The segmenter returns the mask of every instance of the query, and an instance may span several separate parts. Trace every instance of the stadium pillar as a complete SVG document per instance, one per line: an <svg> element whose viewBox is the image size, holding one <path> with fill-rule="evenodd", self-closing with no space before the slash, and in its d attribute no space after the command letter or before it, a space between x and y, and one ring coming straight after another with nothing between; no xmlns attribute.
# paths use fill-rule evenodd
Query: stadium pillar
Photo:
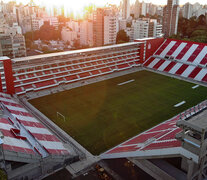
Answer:
<svg viewBox="0 0 207 180"><path fill-rule="evenodd" d="M0 92L3 92L2 83L1 76L1 72L0 74Z"/></svg>
<svg viewBox="0 0 207 180"><path fill-rule="evenodd" d="M140 59L142 63L145 61L145 43L142 43L140 47Z"/></svg>
<svg viewBox="0 0 207 180"><path fill-rule="evenodd" d="M12 62L10 58L6 57L1 57L0 60L2 62L3 66L4 73L6 85L6 93L11 94L11 95L15 93L14 82L14 80L12 68ZM3 90L2 80L1 82L1 91L3 91L2 88ZM2 78L2 75L1 76Z"/></svg>

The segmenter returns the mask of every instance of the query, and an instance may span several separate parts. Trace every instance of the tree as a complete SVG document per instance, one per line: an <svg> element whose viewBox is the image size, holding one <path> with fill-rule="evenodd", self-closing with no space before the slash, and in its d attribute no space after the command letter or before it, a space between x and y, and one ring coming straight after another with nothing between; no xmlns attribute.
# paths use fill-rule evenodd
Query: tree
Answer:
<svg viewBox="0 0 207 180"><path fill-rule="evenodd" d="M206 19L204 15L202 15L198 17L198 18L194 16L189 19L183 18L184 17L179 18L178 25L178 34L175 36L172 37L176 39L181 39L186 40L198 42L207 43L207 24Z"/></svg>
<svg viewBox="0 0 207 180"><path fill-rule="evenodd" d="M189 21L188 19L181 17L180 16L178 23L178 34L182 37L180 38L185 38L183 37L187 36L187 32Z"/></svg>
<svg viewBox="0 0 207 180"><path fill-rule="evenodd" d="M38 33L40 39L43 40L58 40L59 37L58 32L59 31L55 30L55 27L50 25L49 22L46 21L46 23L45 21L43 27L42 25Z"/></svg>
<svg viewBox="0 0 207 180"><path fill-rule="evenodd" d="M200 25L205 25L203 26L207 25L206 21L206 17L204 15L200 15L197 20L199 26Z"/></svg>
<svg viewBox="0 0 207 180"><path fill-rule="evenodd" d="M156 19L161 18L156 14L152 15L149 15L149 18L152 19Z"/></svg>
<svg viewBox="0 0 207 180"><path fill-rule="evenodd" d="M180 36L178 35L173 34L173 35L168 38L172 39L180 39Z"/></svg>
<svg viewBox="0 0 207 180"><path fill-rule="evenodd" d="M204 30L201 29L193 31L193 34L192 32L191 37L203 36L207 36L207 32Z"/></svg>
<svg viewBox="0 0 207 180"><path fill-rule="evenodd" d="M33 32L29 32L25 33L25 37L26 47L31 48L32 48L32 41L40 39L40 40L45 41L56 40L61 39L61 33L62 27L60 26L57 31L55 28L55 27L50 25L47 21L43 23L45 24L41 26L40 30L35 31Z"/></svg>
<svg viewBox="0 0 207 180"><path fill-rule="evenodd" d="M116 41L117 44L122 43L129 42L129 36L127 36L126 32L124 30L120 30L117 34Z"/></svg>
<svg viewBox="0 0 207 180"><path fill-rule="evenodd" d="M128 22L126 26L127 27L131 27L131 23Z"/></svg>
<svg viewBox="0 0 207 180"><path fill-rule="evenodd" d="M4 180L8 179L6 172L2 169L0 169L0 180Z"/></svg>
<svg viewBox="0 0 207 180"><path fill-rule="evenodd" d="M75 49L79 49L80 47L80 41L77 39L76 38L73 42L73 46Z"/></svg>
<svg viewBox="0 0 207 180"><path fill-rule="evenodd" d="M144 18L145 16L141 14L139 17L140 18Z"/></svg>

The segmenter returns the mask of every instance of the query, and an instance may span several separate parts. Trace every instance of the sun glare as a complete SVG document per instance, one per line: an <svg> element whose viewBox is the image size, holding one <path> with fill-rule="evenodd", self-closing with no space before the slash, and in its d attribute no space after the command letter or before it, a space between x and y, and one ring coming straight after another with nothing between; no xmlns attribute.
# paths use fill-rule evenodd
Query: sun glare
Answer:
<svg viewBox="0 0 207 180"><path fill-rule="evenodd" d="M47 7L52 7L56 6L57 8L61 6L65 6L64 7L69 9L73 9L73 11L78 11L79 13L83 13L83 11L84 7L89 5L92 4L96 6L103 6L107 4L114 4L119 5L122 0L33 0L35 4L39 5L43 5ZM164 5L167 3L167 0L158 0L160 1L154 0L138 0L141 2L143 1L147 3L151 3L150 2L155 4ZM199 0L180 0L180 5L182 5L188 2L189 2L192 4L198 2L201 4L205 4L206 2L207 1ZM28 4L31 1L29 0L14 0L18 3ZM136 0L130 0L130 3L135 3ZM4 2L8 2L12 0L3 0Z"/></svg>
<svg viewBox="0 0 207 180"><path fill-rule="evenodd" d="M54 15L54 7L61 15L63 11L64 12L64 16L67 17L72 17L75 19L84 19L84 18L88 11L95 7L102 7L107 6L110 4L114 4L119 5L122 0L33 0L34 4L46 7L47 12L51 15ZM16 0L17 3L29 4L31 0ZM188 1L192 3L196 1L202 1L200 0L180 0L181 5L182 4L186 3L186 1ZM157 4L158 3L157 0L144 0L144 1L149 3L150 2ZM163 5L167 3L167 0L160 0L159 3L159 4ZM137 0L130 0L130 3L133 3ZM9 0L2 0L6 2L11 1ZM139 0L140 2L143 0Z"/></svg>
<svg viewBox="0 0 207 180"><path fill-rule="evenodd" d="M51 11L54 8L59 9L59 10L64 8L65 13L66 17L67 15L72 13L74 16L75 17L83 17L86 10L86 7L92 6L92 5L97 7L106 5L107 1L93 0L58 0L49 0L36 1L34 0L34 3L39 4L44 6L49 10ZM119 0L115 0L114 2L119 2Z"/></svg>

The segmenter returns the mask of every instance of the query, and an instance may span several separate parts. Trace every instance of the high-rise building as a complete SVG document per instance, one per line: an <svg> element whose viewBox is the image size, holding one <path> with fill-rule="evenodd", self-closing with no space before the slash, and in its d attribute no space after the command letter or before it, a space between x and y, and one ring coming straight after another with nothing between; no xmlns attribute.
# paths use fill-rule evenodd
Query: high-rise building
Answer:
<svg viewBox="0 0 207 180"><path fill-rule="evenodd" d="M202 15L206 15L205 14L207 11L207 9L205 7L198 3L193 4L193 8L192 6L193 10L193 15L192 16L200 17L198 16Z"/></svg>
<svg viewBox="0 0 207 180"><path fill-rule="evenodd" d="M146 16L147 12L147 2L146 4L143 0L140 4L140 15Z"/></svg>
<svg viewBox="0 0 207 180"><path fill-rule="evenodd" d="M163 35L162 32L162 24L161 24L156 20L158 19L150 19L149 21L148 36L149 37L159 37Z"/></svg>
<svg viewBox="0 0 207 180"><path fill-rule="evenodd" d="M26 50L25 39L23 35L21 34L16 34L15 36L11 37L12 39L12 44L13 54L13 58L22 57L26 56Z"/></svg>
<svg viewBox="0 0 207 180"><path fill-rule="evenodd" d="M134 16L135 18L139 18L140 14L140 5L139 0L136 0L134 10Z"/></svg>
<svg viewBox="0 0 207 180"><path fill-rule="evenodd" d="M64 42L68 42L72 44L73 44L73 41L77 39L78 39L78 33L74 31L72 31L72 29L68 27L63 27L61 33L61 38Z"/></svg>
<svg viewBox="0 0 207 180"><path fill-rule="evenodd" d="M162 34L162 25L158 23L156 19L142 18L144 19L140 19L133 21L133 25L132 25L134 28L134 39L139 39L151 37L160 37Z"/></svg>
<svg viewBox="0 0 207 180"><path fill-rule="evenodd" d="M31 21L32 19L32 30L35 31L39 30L40 28L44 23L43 19L41 18L32 17Z"/></svg>
<svg viewBox="0 0 207 180"><path fill-rule="evenodd" d="M121 30L125 30L127 27L127 21L122 19L120 20L119 21L119 32Z"/></svg>
<svg viewBox="0 0 207 180"><path fill-rule="evenodd" d="M130 16L130 0L123 0L123 4L122 15L124 19L128 19Z"/></svg>
<svg viewBox="0 0 207 180"><path fill-rule="evenodd" d="M73 30L71 31L74 31L78 33L80 30L80 26L78 21L73 20L69 21L65 24Z"/></svg>
<svg viewBox="0 0 207 180"><path fill-rule="evenodd" d="M0 42L1 50L0 54L4 56L7 56L11 58L14 58L26 56L26 52L25 41L24 36L21 34L17 34L13 36L14 35L4 34L0 34Z"/></svg>
<svg viewBox="0 0 207 180"><path fill-rule="evenodd" d="M43 17L44 21L48 21L51 26L55 27L56 31L57 30L59 25L58 18L56 17L44 17L44 19Z"/></svg>
<svg viewBox="0 0 207 180"><path fill-rule="evenodd" d="M189 3L186 3L183 7L183 17L189 19L193 16L193 5L188 2Z"/></svg>
<svg viewBox="0 0 207 180"><path fill-rule="evenodd" d="M21 28L16 24L13 25L13 27L9 27L9 25L3 20L1 20L0 23L0 55L7 56L11 58L26 56L25 38L24 37L21 33Z"/></svg>
<svg viewBox="0 0 207 180"><path fill-rule="evenodd" d="M134 32L134 36L133 39L139 39L146 38L148 37L149 21L148 19L138 19L140 20L133 21Z"/></svg>
<svg viewBox="0 0 207 180"><path fill-rule="evenodd" d="M80 23L80 44L83 45L89 46L93 46L93 22L90 20L85 20L81 22Z"/></svg>
<svg viewBox="0 0 207 180"><path fill-rule="evenodd" d="M148 7L149 11L148 13L150 13L148 14L154 16L155 15L157 10L157 6L151 3L149 3L149 9Z"/></svg>
<svg viewBox="0 0 207 180"><path fill-rule="evenodd" d="M111 9L102 8L98 8L94 13L93 24L93 31L94 45L97 46L102 46L108 44L115 44L116 40L116 35L118 27L116 26L118 26L117 22L118 22L116 15Z"/></svg>
<svg viewBox="0 0 207 180"><path fill-rule="evenodd" d="M115 44L116 42L117 26L117 18L114 13L110 10L106 10L108 11L105 11L104 22L104 45Z"/></svg>
<svg viewBox="0 0 207 180"><path fill-rule="evenodd" d="M0 44L0 56L3 56L2 47L1 46L1 42Z"/></svg>
<svg viewBox="0 0 207 180"><path fill-rule="evenodd" d="M179 11L179 5L178 0L168 0L167 4L168 5L164 7L163 12L163 32L166 38L167 37L168 37L174 34L177 34L178 19Z"/></svg>
<svg viewBox="0 0 207 180"><path fill-rule="evenodd" d="M95 11L97 12L94 12L93 17L93 31L94 37L93 35L94 41L94 45L97 46L103 46L104 42L104 10L103 8L99 8Z"/></svg>

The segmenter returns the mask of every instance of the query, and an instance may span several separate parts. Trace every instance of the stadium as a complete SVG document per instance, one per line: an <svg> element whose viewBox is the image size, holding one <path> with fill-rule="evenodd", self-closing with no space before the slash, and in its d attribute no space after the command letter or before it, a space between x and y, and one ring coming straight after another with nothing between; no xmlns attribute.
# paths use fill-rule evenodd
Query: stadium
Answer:
<svg viewBox="0 0 207 180"><path fill-rule="evenodd" d="M70 173L76 175L86 172L88 168L101 160L110 159L126 158L155 179L203 179L206 175L206 138L207 126L205 122L207 100L207 45L194 42L160 38L139 39L129 43L79 50L13 59L5 57L0 57L0 67L1 71L0 88L1 116L0 120L1 144L1 168L7 173L8 179L41 179L66 167ZM181 158L180 169L161 163L164 158Z"/></svg>

